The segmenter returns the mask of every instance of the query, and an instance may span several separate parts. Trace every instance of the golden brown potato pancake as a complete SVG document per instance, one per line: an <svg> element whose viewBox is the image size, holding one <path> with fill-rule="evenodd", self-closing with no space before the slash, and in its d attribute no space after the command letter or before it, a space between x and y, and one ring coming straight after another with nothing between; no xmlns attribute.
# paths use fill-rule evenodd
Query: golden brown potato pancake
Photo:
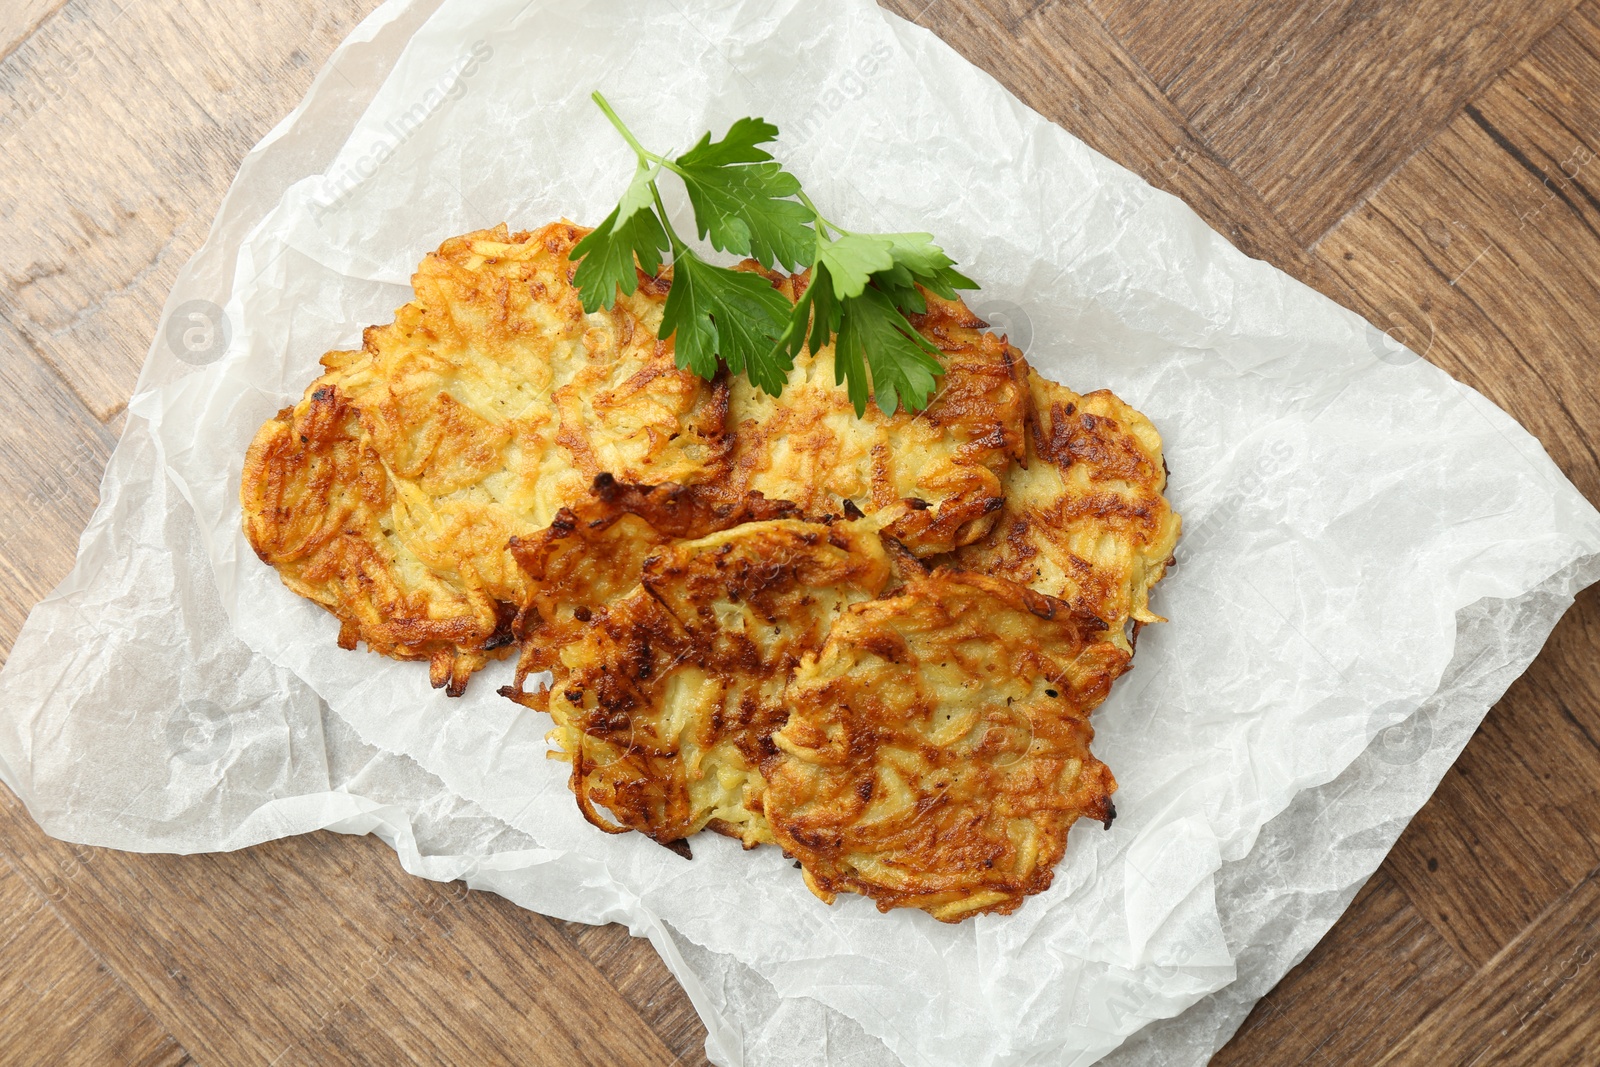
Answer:
<svg viewBox="0 0 1600 1067"><path fill-rule="evenodd" d="M562 647L549 700L558 751L573 763L570 784L587 819L608 832L640 831L667 845L709 826L753 845L770 839L760 815L762 780L757 770L769 735L788 715L782 695L789 676L805 654L820 649L834 621L849 606L876 597L889 577L889 563L876 534L866 522L825 524L781 519L747 523L710 536L663 546L644 562L638 589L594 613L583 637Z"/></svg>
<svg viewBox="0 0 1600 1067"><path fill-rule="evenodd" d="M359 412L333 384L314 388L300 405L285 410L261 429L250 450L241 491L247 535L261 559L277 567L286 586L330 609L340 620L338 643L346 649L365 639L373 649L404 658L431 659L434 677L476 669L500 646L509 645L511 616L480 590L435 572L412 551L410 540L397 531L397 490L360 425Z"/></svg>
<svg viewBox="0 0 1600 1067"><path fill-rule="evenodd" d="M1182 523L1163 495L1167 478L1160 436L1147 418L1106 390L1079 395L1030 371L1028 379L1032 403L1026 466L1012 467L1004 483L1006 502L989 537L958 550L952 561L963 569L1005 578L1058 598L1104 621L1118 641L1127 626L1164 620L1149 608L1149 592L1171 561Z"/></svg>
<svg viewBox="0 0 1600 1067"><path fill-rule="evenodd" d="M418 267L414 296L389 325L366 330L361 351L329 353L303 400L263 425L247 457L241 493L247 537L288 586L339 617L339 644L429 662L433 683L459 695L473 671L521 643L517 681L501 693L555 718L553 738L584 816L608 832L640 831L672 847L707 825L751 845L777 842L802 862L808 885L825 901L844 891L951 920L1011 910L1047 886L1077 817L1110 820L1113 777L1089 752L1088 714L1127 665L1139 625L1156 620L1148 595L1170 561L1180 522L1166 502L1161 439L1146 418L1104 390L1082 396L1042 378L961 303L932 296L912 324L940 349L945 372L926 412L857 415L834 377L833 348L799 356L781 398L764 395L742 377L705 382L675 367L672 342L656 340L671 268L604 312L585 314L572 283L571 249L587 230L562 222L529 234L493 229L449 240ZM746 262L793 301L809 276L782 277ZM528 676L549 669L554 689L525 691Z"/></svg>
<svg viewBox="0 0 1600 1067"><path fill-rule="evenodd" d="M1097 620L1012 582L939 569L895 596L853 606L837 621L820 654L805 661L784 693L790 715L760 767L767 782L762 807L774 839L802 864L808 886L827 903L840 891L868 895L883 909L917 907L948 923L986 912L1009 913L1049 885L1072 824L1083 815L1110 824L1115 783L1109 770L1091 755L1088 716L1130 661Z"/></svg>
<svg viewBox="0 0 1600 1067"><path fill-rule="evenodd" d="M253 546L294 591L321 604L339 618L342 647L364 639L372 650L398 658L430 660L432 682L459 694L470 674L511 641L510 621L524 597L522 572L507 546L548 526L563 506L583 500L601 472L632 482L722 480L726 469L727 382L708 383L675 367L671 345L656 339L668 281L648 278L611 310L585 314L571 280L570 248L588 231L567 222L513 235L504 226L448 240L424 260L413 279L415 299L397 311L393 324L367 329L361 351L330 353L321 360L327 372L310 386L303 400L264 425L248 453L241 490L245 530Z"/></svg>
<svg viewBox="0 0 1600 1067"><path fill-rule="evenodd" d="M1002 479L1013 462L1022 458L1028 399L1025 360L1015 348L982 329L984 323L962 304L925 293L928 313L911 317L912 324L940 349L944 372L935 398L925 411L886 416L870 402L864 416L857 418L845 389L835 382L833 345L799 356L780 397L770 397L741 376L733 381L730 424L734 431L731 484L735 492L757 491L769 498L795 501L808 515L843 514L845 501L882 520L884 531L921 557L946 552L984 537L1003 502ZM803 294L808 274L782 280L770 275L792 300Z"/></svg>
<svg viewBox="0 0 1600 1067"><path fill-rule="evenodd" d="M558 667L560 650L587 632L595 613L639 587L644 561L670 541L696 539L749 522L801 517L797 506L785 501L768 501L758 493L732 499L724 488L713 486L641 486L618 482L604 473L595 479L590 499L560 511L550 526L530 538L512 537L511 551L525 575L525 599L511 629L522 647L515 684L500 692L535 710L548 711L548 690L525 691L524 684L529 676Z"/></svg>

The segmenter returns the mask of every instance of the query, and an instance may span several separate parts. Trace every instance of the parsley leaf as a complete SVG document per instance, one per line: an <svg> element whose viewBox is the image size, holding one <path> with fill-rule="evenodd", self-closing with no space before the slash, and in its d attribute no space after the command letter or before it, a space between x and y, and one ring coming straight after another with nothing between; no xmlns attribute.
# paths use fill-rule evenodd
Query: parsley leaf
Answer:
<svg viewBox="0 0 1600 1067"><path fill-rule="evenodd" d="M651 168L641 158L634 177L616 209L594 230L575 245L570 255L580 261L573 280L581 296L585 313L591 313L614 304L618 289L625 296L633 293L637 285L635 257L639 268L649 275L657 274L663 261L660 253L670 248L669 238L654 210L652 185L658 168Z"/></svg>
<svg viewBox="0 0 1600 1067"><path fill-rule="evenodd" d="M719 356L734 374L745 373L759 387L775 397L781 393L792 365L792 357L786 359L777 344L785 329L792 309L787 299L760 275L711 265L686 248L675 257L673 281L663 313L659 336L675 335L676 364L707 380L715 375Z"/></svg>
<svg viewBox="0 0 1600 1067"><path fill-rule="evenodd" d="M909 309L920 313L925 310L925 303L913 286L920 285L945 299L956 299L956 289L977 289L977 284L954 269L954 261L935 243L930 233L888 233L875 236L890 246L893 267L880 273L875 280L886 289L909 291L911 303ZM896 303L904 309L909 306L896 298Z"/></svg>
<svg viewBox="0 0 1600 1067"><path fill-rule="evenodd" d="M866 407L866 369L870 367L872 391L882 413L892 415L901 404L912 411L925 409L944 368L933 355L939 351L920 335L883 292L869 286L860 295L842 301L842 319L835 341L835 383L848 382L849 394L859 416Z"/></svg>
<svg viewBox="0 0 1600 1067"><path fill-rule="evenodd" d="M668 164L683 180L694 209L699 236L708 237L715 249L751 257L770 269L776 261L790 271L810 263L814 239L811 211L791 198L800 190L800 182L759 145L777 138L778 128L760 118L743 118L735 122L721 141L712 142L708 132L694 147Z"/></svg>
<svg viewBox="0 0 1600 1067"><path fill-rule="evenodd" d="M833 240L819 236L817 243L817 262L826 267L832 281L834 295L840 299L859 296L875 272L891 269L896 264L889 243L874 235L844 233Z"/></svg>
<svg viewBox="0 0 1600 1067"><path fill-rule="evenodd" d="M674 274L657 337L674 338L677 365L709 380L724 364L772 395L780 395L797 355L834 343L836 384L845 385L857 415L863 417L870 396L885 414L925 409L943 372L939 349L916 331L905 316L926 311L925 291L953 300L958 289L976 288L927 233L864 234L846 230L824 217L791 174L762 146L777 138L778 128L760 118L740 118L718 142L707 132L692 149L673 159L646 150L597 91L592 98L636 153L637 169L616 210L573 248L574 283L591 313L636 290L638 271L659 274L665 251L671 253ZM721 251L752 257L767 269L812 266L811 284L793 307L759 274L711 265L685 244L672 227L656 183L663 169L679 175L688 191L699 236Z"/></svg>

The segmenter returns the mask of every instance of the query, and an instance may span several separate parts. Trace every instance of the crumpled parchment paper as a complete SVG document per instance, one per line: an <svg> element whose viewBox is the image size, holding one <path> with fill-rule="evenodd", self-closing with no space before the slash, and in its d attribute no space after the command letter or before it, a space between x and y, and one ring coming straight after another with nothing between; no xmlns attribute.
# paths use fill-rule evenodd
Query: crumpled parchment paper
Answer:
<svg viewBox="0 0 1600 1067"><path fill-rule="evenodd" d="M1526 432L1498 408L1323 297L1234 249L1188 209L1043 120L931 35L858 0L717 3L392 0L357 28L296 110L246 160L204 248L179 277L73 574L31 615L0 681L0 772L51 834L86 843L166 852L226 849L321 827L384 835L414 874L467 881L566 920L625 922L661 950L708 1024L708 1053L720 1064L1202 1063L1337 918L1506 686L1527 666L1575 592L1600 576L1600 519ZM779 854L702 834L688 862L636 835L609 838L583 823L543 740L550 722L495 695L507 665L484 672L458 701L426 688L426 667L337 650L332 617L285 591L240 535L237 496L242 455L259 422L298 398L325 350L356 345L363 325L389 320L419 257L446 236L502 221L529 228L562 216L593 223L613 205L632 159L587 97L598 86L649 145L678 148L744 114L764 114L783 130L779 153L830 215L869 230L929 229L985 288L970 302L1006 328L1041 372L1082 391L1106 386L1146 412L1163 432L1186 537L1154 605L1173 622L1144 630L1135 667L1096 715L1096 752L1119 778L1115 827L1078 826L1052 888L1015 914L946 927L917 912L880 915L862 898L822 906Z"/></svg>

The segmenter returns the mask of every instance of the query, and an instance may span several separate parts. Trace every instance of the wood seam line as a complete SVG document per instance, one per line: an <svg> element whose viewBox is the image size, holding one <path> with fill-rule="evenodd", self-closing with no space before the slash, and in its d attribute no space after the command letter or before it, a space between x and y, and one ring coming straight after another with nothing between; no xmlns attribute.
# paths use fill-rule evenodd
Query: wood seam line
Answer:
<svg viewBox="0 0 1600 1067"><path fill-rule="evenodd" d="M74 940L80 944L117 989L142 1011L155 1029L172 1042L174 1049L182 1053L186 1060L193 1061L187 1048L144 999L137 995L116 967L85 939L75 925L64 916L50 897L41 891L26 872L13 862L8 847L0 850L0 859L24 887L39 900L54 920L62 925ZM9 796L5 806L12 818L16 818L16 808L21 804L4 786L0 787ZM9 846L9 840L0 842Z"/></svg>
<svg viewBox="0 0 1600 1067"><path fill-rule="evenodd" d="M1388 213L1380 206L1375 206L1372 213L1387 226L1394 236L1415 251L1435 277L1443 281L1475 311L1483 325L1484 337L1497 337L1533 377L1545 382L1543 374L1530 360L1515 336L1505 328L1499 318L1490 314L1469 290L1456 286L1450 276L1435 263L1432 256L1402 224L1402 220ZM1557 407L1574 430L1578 440L1600 470L1600 456L1562 396L1552 390ZM1465 385L1471 385L1462 378L1472 376L1473 368L1459 359L1451 357L1453 370L1437 360L1435 364ZM1521 270L1508 251L1491 237L1490 244L1495 251ZM1580 726L1585 736L1589 737L1587 730Z"/></svg>
<svg viewBox="0 0 1600 1067"><path fill-rule="evenodd" d="M1354 309L1357 304L1366 303L1347 281L1313 253L1311 246L1302 243L1252 183L1241 177L1192 124L1187 116L1167 95L1155 78L1109 26L1093 0L1047 0L1023 17L1023 21L1031 20L1055 2L1073 3L1085 11L1099 28L1106 43L1114 49L1122 64L1136 76L1138 90L1156 102L1187 141L1200 150L1220 174L1225 174L1240 199L1248 202L1259 215L1252 220L1234 220L1260 223L1264 229L1271 229L1284 244L1302 252L1300 265L1310 276L1301 277L1287 270L1282 263L1273 265L1331 298L1333 293L1344 294L1343 306Z"/></svg>
<svg viewBox="0 0 1600 1067"><path fill-rule="evenodd" d="M1597 866L1558 895L1512 939L1493 954L1482 966L1478 968L1459 986L1430 1009L1408 1030L1392 1043L1377 1063L1377 1067L1387 1067L1393 1060L1395 1052L1415 1034L1421 1031L1465 990L1480 981L1487 981L1485 977L1505 959L1522 951L1523 945L1556 909L1568 901L1586 885L1600 877L1600 866Z"/></svg>
<svg viewBox="0 0 1600 1067"><path fill-rule="evenodd" d="M4 63L23 48L38 32L44 25L57 17L70 0L57 0L55 7L42 14L32 25L28 27L17 40L15 46L8 51L0 52L0 64Z"/></svg>
<svg viewBox="0 0 1600 1067"><path fill-rule="evenodd" d="M30 356L44 366L79 405L92 421L102 426L114 419L126 409L128 400L124 398L108 407L103 412L90 402L75 382L51 356L38 347L25 331L18 327L7 310L0 305L0 319L9 334L18 339L26 355Z"/></svg>
<svg viewBox="0 0 1600 1067"><path fill-rule="evenodd" d="M1108 40L1113 42L1126 63L1140 75L1144 83L1141 88L1159 98L1190 140L1202 150L1215 165L1226 172L1239 190L1247 196L1290 244L1300 248L1308 259L1320 266L1323 262L1315 254L1315 245L1345 217L1308 243L1300 241L1254 184L1233 170L1232 164L1217 154L1208 140L1193 127L1187 114L1173 102L1159 82L1127 47L1101 14L1095 0L1068 0L1082 6L1099 24ZM1357 299L1355 292L1336 272L1328 271L1323 275L1336 284L1337 288ZM1247 11L1233 22L1226 32L1231 33L1248 18ZM1054 0L1046 0L1025 17L1031 17ZM1174 78L1178 77L1193 63L1191 58ZM1433 138L1429 136L1424 143L1431 143ZM1361 198L1361 204L1368 198L1368 194Z"/></svg>
<svg viewBox="0 0 1600 1067"><path fill-rule="evenodd" d="M1522 951L1523 944L1551 914L1587 883L1600 877L1599 865L1558 893L1505 944L1498 949L1480 966L1473 968L1468 978L1421 1016L1411 1028L1395 1040L1394 1046L1398 1046L1414 1032L1425 1026L1436 1012L1443 1010L1462 990L1500 964L1503 959ZM1391 878L1412 909L1432 926L1432 922L1416 901L1412 899L1402 879ZM1446 939L1445 947L1470 967L1472 960L1463 955Z"/></svg>
<svg viewBox="0 0 1600 1067"><path fill-rule="evenodd" d="M1304 250L1278 214L1260 195L1254 186L1233 170L1231 164L1216 153L1209 141L1193 126L1188 117L1167 94L1165 90L1134 53L1130 51L1099 11L1094 0L1064 0L1078 5L1088 13L1100 27L1106 40L1114 46L1123 63L1137 75L1140 81L1138 88L1153 100L1157 100L1188 141L1203 151L1208 159L1231 178L1240 192L1253 202L1280 233L1287 242ZM1046 0L1025 15L1024 22L1038 15L1055 0Z"/></svg>
<svg viewBox="0 0 1600 1067"><path fill-rule="evenodd" d="M1486 972L1495 967L1506 957L1520 951L1522 942L1531 936L1530 932L1539 928L1553 912L1587 884L1600 878L1600 866L1596 866L1556 896L1507 943L1494 953L1479 970L1480 974Z"/></svg>
<svg viewBox="0 0 1600 1067"><path fill-rule="evenodd" d="M1217 35L1217 40L1227 40L1251 15L1251 5L1241 4L1236 7L1236 17ZM1112 30L1104 17L1099 13L1094 0L1082 0L1083 4L1101 23L1107 33L1121 44L1121 38ZM1169 84L1182 78L1200 57L1198 54L1191 54L1169 79ZM1164 98L1171 99L1166 96L1166 89L1142 65L1135 60L1140 69L1161 92ZM1306 6L1306 0L1302 0L1300 7ZM1129 53L1130 60L1135 58Z"/></svg>
<svg viewBox="0 0 1600 1067"><path fill-rule="evenodd" d="M1203 215L1202 220L1242 253L1269 263L1348 308L1357 309L1365 303L1343 278L1300 242L1252 185L1240 178L1193 126L1086 0L1044 0L1016 19L1004 20L982 5L962 7L962 16L977 24L988 23L992 31L1016 41L1022 27L1032 24L1057 5L1069 5L1085 17L1103 48L1130 77L1130 89L1140 94L1170 125L1179 146L1190 147L1207 161L1207 184L1219 192L1225 191L1249 208L1249 214L1232 214L1214 220ZM1254 251L1243 249L1222 231L1231 225L1243 233L1254 231L1269 239L1253 241ZM1026 100L1022 103L1060 129L1061 124ZM894 0L879 0L897 15L902 4ZM1162 188L1140 174L1152 188ZM1270 246L1277 244L1289 259ZM935 0L930 9L944 0Z"/></svg>
<svg viewBox="0 0 1600 1067"><path fill-rule="evenodd" d="M1315 255L1323 240L1340 228L1350 217L1358 212L1418 155L1433 145L1455 122L1466 111L1475 109L1474 105L1497 83L1523 63L1547 40L1566 26L1591 0L1583 0L1532 42L1521 55L1481 79L1465 94L1462 105L1438 125L1427 137L1423 138L1390 169L1379 178L1372 181L1348 209L1306 245L1308 251Z"/></svg>
<svg viewBox="0 0 1600 1067"><path fill-rule="evenodd" d="M7 848L0 851L0 857L25 886L42 900L51 913L90 954L97 964L111 979L146 1015L157 1030L171 1040L175 1049L192 1061L186 1042L180 1039L160 1008L139 995L112 960L94 946L36 881L30 871L11 860L10 849L15 846L7 839L0 839ZM23 818L32 823L32 816L18 798L2 785L0 787L0 831L8 821L13 830ZM55 844L76 848L94 847L49 838ZM32 828L48 838L36 824Z"/></svg>

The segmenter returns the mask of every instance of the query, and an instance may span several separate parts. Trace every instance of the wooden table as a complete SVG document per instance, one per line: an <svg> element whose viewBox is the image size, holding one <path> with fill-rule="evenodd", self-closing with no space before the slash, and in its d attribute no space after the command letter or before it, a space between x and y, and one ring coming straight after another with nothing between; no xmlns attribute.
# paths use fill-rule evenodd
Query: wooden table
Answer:
<svg viewBox="0 0 1600 1067"><path fill-rule="evenodd" d="M1600 0L893 0L892 9L931 28L1040 112L1192 206L1229 239L1373 320L1516 415L1591 501L1600 497ZM0 1061L51 1063L701 1063L703 1032L686 999L648 947L619 930L556 923L489 896L411 878L378 841L319 834L219 856L139 856L70 846L44 837L12 795L0 792ZM372 6L372 0L73 0L6 0L0 35L0 381L16 402L0 425L0 638L8 648L29 607L67 572L162 303L179 267L199 244L242 155L299 99L330 50ZM1330 935L1257 1008L1218 1063L1594 1064L1600 1055L1600 595L1590 590L1567 615L1537 662L1491 713L1455 768Z"/></svg>

